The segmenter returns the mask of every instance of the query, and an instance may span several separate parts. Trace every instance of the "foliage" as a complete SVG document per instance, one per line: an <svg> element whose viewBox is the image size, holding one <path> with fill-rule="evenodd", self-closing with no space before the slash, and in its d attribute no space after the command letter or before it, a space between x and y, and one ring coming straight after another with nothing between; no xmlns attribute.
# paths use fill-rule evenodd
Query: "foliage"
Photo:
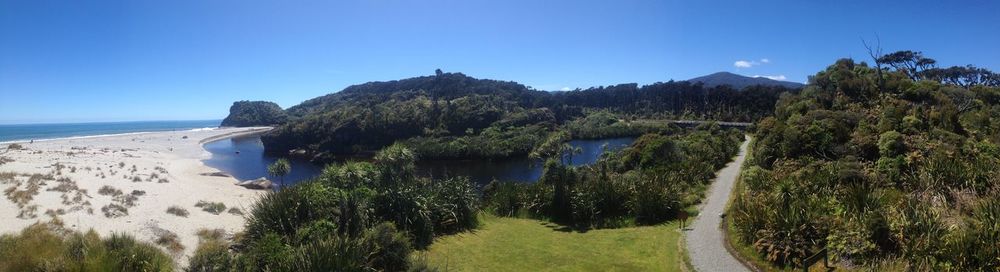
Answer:
<svg viewBox="0 0 1000 272"><path fill-rule="evenodd" d="M280 158L273 163L268 166L267 169L268 174L274 177L279 177L279 183L281 187L284 187L284 177L291 172L291 166L289 161L284 158Z"/></svg>
<svg viewBox="0 0 1000 272"><path fill-rule="evenodd" d="M706 184L714 177L714 172L725 164L738 150L743 135L738 131L721 129L717 126L709 125L671 135L649 134L641 136L629 147L617 153L608 153L594 165L578 168L565 166L555 159L546 160L541 178L537 183L529 184L510 182L492 182L483 189L483 206L498 216L524 216L548 219L561 223L583 228L596 227L615 227L631 223L653 225L675 218L681 209L696 202Z"/></svg>
<svg viewBox="0 0 1000 272"><path fill-rule="evenodd" d="M291 150L304 150L320 158L329 159L337 155L347 155L376 150L401 141L424 158L497 158L526 155L548 139L550 134L565 124L573 138L586 138L616 136L635 136L645 133L664 133L676 129L671 125L649 120L677 119L751 121L770 115L780 93L794 91L781 87L754 86L741 91L724 86L710 88L687 82L670 82L647 85L625 84L563 92L538 91L517 83L472 78L459 73L443 73L438 75L383 82L373 82L351 86L339 92L311 99L287 109L291 120L262 136L265 149L270 153L285 154Z"/></svg>
<svg viewBox="0 0 1000 272"><path fill-rule="evenodd" d="M566 123L565 127L575 139L597 139L623 137L636 137L645 134L668 134L675 133L681 129L669 122L661 120L634 120L635 115L629 115L626 119L606 110L593 112L581 118L576 119Z"/></svg>
<svg viewBox="0 0 1000 272"><path fill-rule="evenodd" d="M122 234L113 234L109 237L101 239L93 230L83 233L66 230L54 225L36 224L23 229L19 234L0 236L0 271L165 271L173 271L173 262L165 253L150 244L136 241L133 237Z"/></svg>
<svg viewBox="0 0 1000 272"><path fill-rule="evenodd" d="M229 267L223 270L244 271L248 270L301 271L402 271L411 267L410 254L414 248L425 248L439 235L464 231L478 226L479 198L473 184L465 178L434 180L416 177L414 163L417 154L399 143L388 147L376 154L373 162L352 162L328 165L319 177L262 196L248 209L245 233L235 243L233 253L211 248L219 245L203 241L204 256L199 258L198 267Z"/></svg>
<svg viewBox="0 0 1000 272"><path fill-rule="evenodd" d="M261 126L268 126L284 124L288 121L288 115L276 103L265 101L236 101L230 108L230 114L221 122L221 126L236 127Z"/></svg>
<svg viewBox="0 0 1000 272"><path fill-rule="evenodd" d="M995 239L980 242L994 236L999 225L984 222L991 220L1000 184L997 148L1000 138L995 126L1000 110L993 95L1000 90L980 80L973 84L934 79L935 62L917 52L901 51L881 58L877 61L892 68L881 70L844 58L812 77L801 93L783 95L776 105L775 116L762 119L756 126L757 137L730 211L737 236L742 243L752 244L759 253L778 266L798 265L804 257L826 247L836 258L873 268L893 266L899 263L908 270L995 270L998 266Z"/></svg>

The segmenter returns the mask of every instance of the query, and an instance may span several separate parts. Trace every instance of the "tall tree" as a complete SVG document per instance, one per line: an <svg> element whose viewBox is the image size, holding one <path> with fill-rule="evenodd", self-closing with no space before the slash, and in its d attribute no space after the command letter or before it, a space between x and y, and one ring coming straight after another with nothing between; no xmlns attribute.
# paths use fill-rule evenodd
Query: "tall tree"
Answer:
<svg viewBox="0 0 1000 272"><path fill-rule="evenodd" d="M932 59L923 57L922 52L916 51L904 50L881 56L877 61L893 67L898 71L902 71L913 80L918 80L923 71L934 68L936 64L936 61Z"/></svg>

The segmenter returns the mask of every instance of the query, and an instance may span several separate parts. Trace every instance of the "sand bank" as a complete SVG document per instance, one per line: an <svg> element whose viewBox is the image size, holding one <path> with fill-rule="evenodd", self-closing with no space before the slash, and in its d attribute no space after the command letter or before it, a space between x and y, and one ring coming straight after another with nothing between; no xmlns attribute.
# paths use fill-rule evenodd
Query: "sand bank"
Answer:
<svg viewBox="0 0 1000 272"><path fill-rule="evenodd" d="M0 147L0 187L5 193L0 203L0 233L14 233L36 222L45 222L57 217L63 222L66 228L84 231L92 229L103 235L118 232L129 233L142 240L153 242L165 232L176 233L184 249L175 253L175 261L184 265L198 244L196 232L201 229L223 229L230 234L242 230L244 217L231 207L244 212L262 191L249 190L234 185L237 180L231 177L202 175L219 171L204 165L201 161L212 155L201 147L206 142L251 133L259 133L269 128L224 128L212 130L157 132L37 141L33 143L19 142L23 149L9 149L7 143ZM216 215L195 206L200 201L223 203L227 209ZM187 211L187 217L167 213L167 209L174 206Z"/></svg>

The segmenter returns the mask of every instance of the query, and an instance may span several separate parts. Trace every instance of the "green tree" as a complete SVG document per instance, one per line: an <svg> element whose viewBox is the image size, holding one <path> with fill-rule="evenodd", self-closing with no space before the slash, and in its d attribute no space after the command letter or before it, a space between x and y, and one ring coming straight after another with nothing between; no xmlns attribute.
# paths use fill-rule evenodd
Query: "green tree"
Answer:
<svg viewBox="0 0 1000 272"><path fill-rule="evenodd" d="M269 174L274 177L278 177L279 181L280 187L284 187L284 183L283 178L291 172L291 166L288 160L284 158L281 158L276 161L270 165L269 165L267 170Z"/></svg>

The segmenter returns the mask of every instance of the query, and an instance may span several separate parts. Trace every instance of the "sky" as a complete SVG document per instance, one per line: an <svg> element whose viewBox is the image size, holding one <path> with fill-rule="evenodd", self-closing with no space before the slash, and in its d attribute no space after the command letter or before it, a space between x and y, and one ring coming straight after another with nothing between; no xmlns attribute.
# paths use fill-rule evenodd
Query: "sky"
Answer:
<svg viewBox="0 0 1000 272"><path fill-rule="evenodd" d="M162 120L224 119L233 100L269 100L287 108L313 97L335 92L354 84L429 75L439 68L447 72L461 72L473 77L515 81L542 90L561 90L632 82L642 84L685 79L721 71L801 82L840 58L869 59L860 40L879 41L886 54L895 50L919 50L944 66L972 64L1000 71L1000 1L664 1L422 0L259 1L251 0L92 1L0 0L0 124Z"/></svg>

